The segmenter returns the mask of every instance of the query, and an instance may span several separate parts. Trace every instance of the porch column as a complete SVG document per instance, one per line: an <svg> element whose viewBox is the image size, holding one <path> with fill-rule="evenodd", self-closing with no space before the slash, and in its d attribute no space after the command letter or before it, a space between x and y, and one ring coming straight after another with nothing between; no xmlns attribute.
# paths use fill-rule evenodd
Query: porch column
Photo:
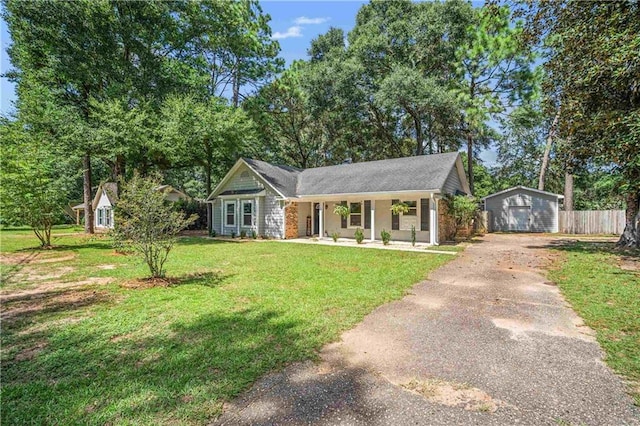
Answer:
<svg viewBox="0 0 640 426"><path fill-rule="evenodd" d="M324 236L324 202L320 202L319 217L319 238L323 238Z"/></svg>
<svg viewBox="0 0 640 426"><path fill-rule="evenodd" d="M438 245L438 219L437 200L431 192L430 197L430 204L429 202L430 210L430 231L429 229L430 237L430 245Z"/></svg>
<svg viewBox="0 0 640 426"><path fill-rule="evenodd" d="M370 230L371 236L370 234L370 239L373 243L375 240L375 200L371 200L370 219Z"/></svg>
<svg viewBox="0 0 640 426"><path fill-rule="evenodd" d="M238 197L236 200L236 219L235 217L237 231L236 236L240 236L240 225L241 211L240 200Z"/></svg>

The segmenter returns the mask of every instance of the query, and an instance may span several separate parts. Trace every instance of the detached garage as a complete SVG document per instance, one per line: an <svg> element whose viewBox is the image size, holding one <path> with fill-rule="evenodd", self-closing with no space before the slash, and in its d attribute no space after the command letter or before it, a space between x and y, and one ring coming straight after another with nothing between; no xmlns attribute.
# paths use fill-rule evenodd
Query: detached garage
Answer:
<svg viewBox="0 0 640 426"><path fill-rule="evenodd" d="M559 200L564 198L563 196L522 186L517 186L488 196L482 199L484 203L484 210L489 213L488 219L490 232L502 231L525 232L540 232L557 233L559 228Z"/></svg>

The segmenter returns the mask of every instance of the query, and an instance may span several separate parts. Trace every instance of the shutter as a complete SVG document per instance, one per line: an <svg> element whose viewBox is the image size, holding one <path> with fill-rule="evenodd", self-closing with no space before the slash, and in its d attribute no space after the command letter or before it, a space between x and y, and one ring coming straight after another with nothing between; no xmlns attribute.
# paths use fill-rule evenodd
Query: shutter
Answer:
<svg viewBox="0 0 640 426"><path fill-rule="evenodd" d="M370 229L371 227L371 200L365 200L364 203L364 229Z"/></svg>
<svg viewBox="0 0 640 426"><path fill-rule="evenodd" d="M394 230L399 230L399 220L400 218L398 214L394 214L392 211L392 224L391 229ZM396 199L394 200L392 200L392 206L393 204L397 204L401 201Z"/></svg>
<svg viewBox="0 0 640 426"><path fill-rule="evenodd" d="M421 223L420 227L421 231L429 231L429 226L430 214L429 207L430 207L429 203L429 199L422 198L420 201L421 209Z"/></svg>
<svg viewBox="0 0 640 426"><path fill-rule="evenodd" d="M347 228L347 223L348 217L341 216L341 228ZM341 205L348 206L347 201L343 201L342 200Z"/></svg>

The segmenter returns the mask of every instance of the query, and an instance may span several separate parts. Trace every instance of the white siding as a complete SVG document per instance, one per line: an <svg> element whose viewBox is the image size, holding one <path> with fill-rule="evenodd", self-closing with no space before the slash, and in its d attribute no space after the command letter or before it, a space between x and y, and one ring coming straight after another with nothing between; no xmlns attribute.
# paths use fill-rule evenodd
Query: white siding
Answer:
<svg viewBox="0 0 640 426"><path fill-rule="evenodd" d="M222 192L230 190L243 190L254 189L258 188L263 189L264 187L260 181L250 169L246 165L242 164L235 173L222 190Z"/></svg>
<svg viewBox="0 0 640 426"><path fill-rule="evenodd" d="M98 228L113 228L114 220L113 211L113 207L110 202L105 192L103 190L94 214L94 222L95 220L94 226ZM99 214L98 210L108 208L110 213L110 226L106 226L105 224L101 225L98 224Z"/></svg>
<svg viewBox="0 0 640 426"><path fill-rule="evenodd" d="M260 209L263 222L261 228L263 235L273 238L284 238L284 201L276 199L277 196L273 191L267 190Z"/></svg>
<svg viewBox="0 0 640 426"><path fill-rule="evenodd" d="M443 186L443 193L448 194L455 194L457 190L464 192L457 170L457 167L454 166L450 171L446 180Z"/></svg>
<svg viewBox="0 0 640 426"><path fill-rule="evenodd" d="M490 211L490 231L507 231L514 230L514 226L513 219L510 214L510 207L529 207L529 232L557 232L558 220L557 210L558 202L556 197L531 191L524 189L518 188L508 192L492 197L485 200L485 210Z"/></svg>

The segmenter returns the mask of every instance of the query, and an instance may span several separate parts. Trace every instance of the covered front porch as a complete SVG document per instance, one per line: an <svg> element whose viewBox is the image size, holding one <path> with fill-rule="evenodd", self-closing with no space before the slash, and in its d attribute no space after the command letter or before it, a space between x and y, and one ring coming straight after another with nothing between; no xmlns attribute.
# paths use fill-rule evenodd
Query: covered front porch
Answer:
<svg viewBox="0 0 640 426"><path fill-rule="evenodd" d="M381 231L388 231L391 235L390 240L410 242L412 238L412 229L415 229L415 240L419 243L438 246L438 204L439 194L433 193L414 193L371 196L343 196L339 198L308 197L292 203L287 206L285 223L287 239L315 236L320 239L331 239L334 235L339 238L354 239L355 233L358 229L362 230L365 240L370 242L381 241ZM401 203L405 204L409 210L395 215L392 211L392 205ZM333 212L337 205L347 206L349 214L345 217Z"/></svg>

